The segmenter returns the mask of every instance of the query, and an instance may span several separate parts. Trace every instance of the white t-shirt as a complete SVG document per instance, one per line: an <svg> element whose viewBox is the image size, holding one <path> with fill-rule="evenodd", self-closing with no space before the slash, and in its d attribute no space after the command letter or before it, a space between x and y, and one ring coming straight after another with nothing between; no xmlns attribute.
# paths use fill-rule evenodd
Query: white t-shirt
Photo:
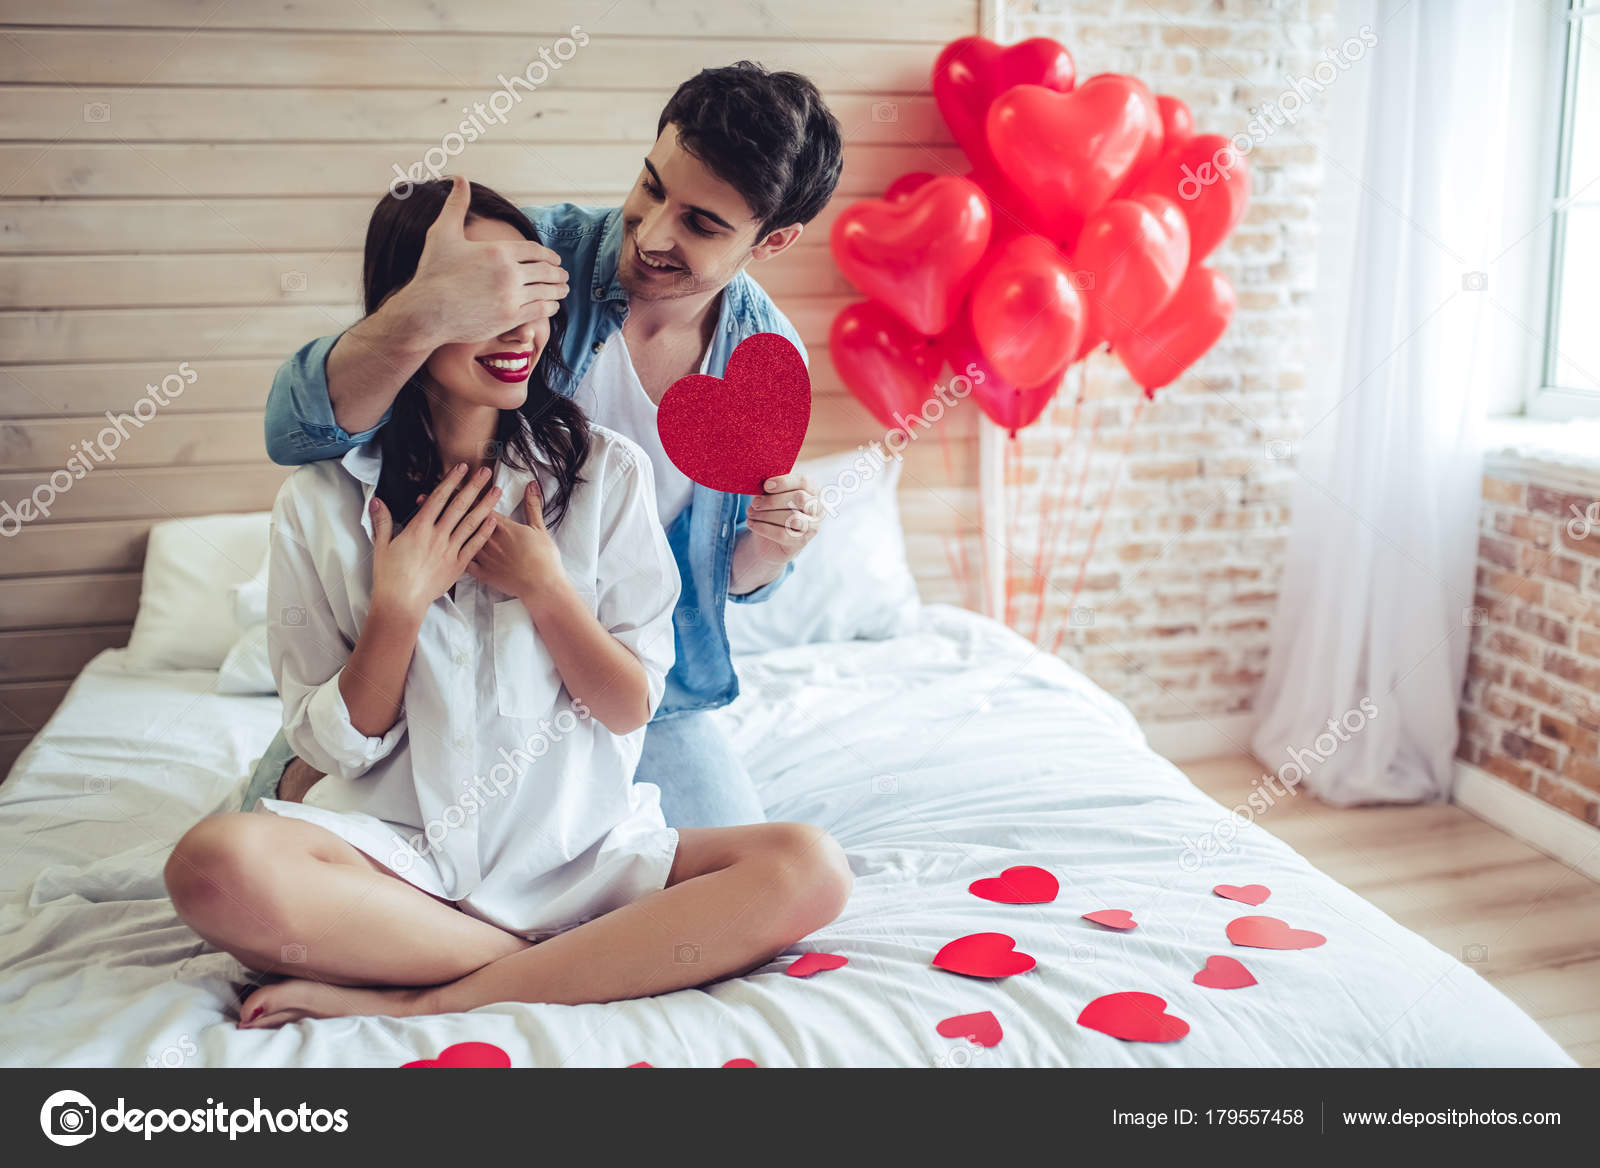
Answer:
<svg viewBox="0 0 1600 1168"><path fill-rule="evenodd" d="M532 938L560 931L665 886L678 837L663 821L656 786L632 781L646 730L617 735L576 706L522 603L465 574L426 610L406 679L403 715L382 737L368 737L352 725L338 682L370 608L372 537L368 504L378 482L382 458L374 442L335 461L310 462L288 478L275 501L269 575L269 611L294 614L268 624L268 652L285 708L284 736L297 755L325 774L300 803L263 799L261 809L323 825L416 886L504 929ZM583 476L553 537L573 584L603 626L638 657L646 672L652 713L662 697L674 653L673 611L681 588L676 563L655 515L653 486L641 450L603 427L593 426ZM524 493L529 475L500 463L494 482L504 490L496 511L525 520ZM539 475L547 499L554 483Z"/></svg>
<svg viewBox="0 0 1600 1168"><path fill-rule="evenodd" d="M657 405L650 400L634 367L620 328L606 341L600 353L596 355L573 397L591 420L629 438L646 453L654 472L657 511L663 528L669 527L691 500L694 483L678 469L665 452L657 428ZM711 350L708 346L699 371L705 373Z"/></svg>

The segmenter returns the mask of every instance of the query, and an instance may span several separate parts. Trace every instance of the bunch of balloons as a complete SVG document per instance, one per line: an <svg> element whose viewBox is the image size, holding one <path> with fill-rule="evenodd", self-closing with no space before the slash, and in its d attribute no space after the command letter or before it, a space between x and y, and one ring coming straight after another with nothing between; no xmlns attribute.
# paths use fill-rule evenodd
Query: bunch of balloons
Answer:
<svg viewBox="0 0 1600 1168"><path fill-rule="evenodd" d="M1038 419L1070 365L1105 344L1149 396L1178 377L1222 336L1235 305L1227 279L1202 263L1243 217L1250 187L1246 159L1221 135L1196 134L1189 108L1128 75L1103 73L1077 84L1073 57L1055 40L1037 37L1006 48L978 36L946 45L934 65L931 84L940 112L972 166L966 175L903 174L880 198L853 203L835 221L830 242L838 268L869 299L846 306L832 323L829 349L843 381L886 427L922 409L936 391L943 366L968 379L984 413L1012 433Z"/></svg>

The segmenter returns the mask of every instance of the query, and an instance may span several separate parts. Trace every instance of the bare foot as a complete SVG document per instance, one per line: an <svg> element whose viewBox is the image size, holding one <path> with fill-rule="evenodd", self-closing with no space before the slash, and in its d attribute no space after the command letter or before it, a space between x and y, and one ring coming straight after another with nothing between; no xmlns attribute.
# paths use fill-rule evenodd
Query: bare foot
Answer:
<svg viewBox="0 0 1600 1168"><path fill-rule="evenodd" d="M240 1008L240 1028L269 1029L300 1020L355 1016L380 1016L403 1017L437 1012L427 1002L428 987L348 987L299 978L292 978L259 988L245 999Z"/></svg>

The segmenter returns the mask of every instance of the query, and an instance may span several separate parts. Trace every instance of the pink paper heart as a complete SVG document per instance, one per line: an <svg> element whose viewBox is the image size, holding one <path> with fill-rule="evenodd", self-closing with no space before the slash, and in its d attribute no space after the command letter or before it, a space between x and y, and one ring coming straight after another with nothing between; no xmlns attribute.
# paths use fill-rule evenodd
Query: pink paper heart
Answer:
<svg viewBox="0 0 1600 1168"><path fill-rule="evenodd" d="M464 1042L446 1047L436 1058L417 1060L403 1064L401 1069L412 1068L510 1068L511 1062L508 1054L496 1045L482 1042Z"/></svg>
<svg viewBox="0 0 1600 1168"><path fill-rule="evenodd" d="M1123 931L1131 930L1137 927L1137 923L1133 918L1130 911L1122 909L1105 909L1083 914L1083 918L1106 927Z"/></svg>
<svg viewBox="0 0 1600 1168"><path fill-rule="evenodd" d="M944 946L934 958L932 964L952 972L974 977L1001 978L1028 971L1036 966L1035 958L1016 949L1016 941L1008 935L997 933L976 933L956 939Z"/></svg>
<svg viewBox="0 0 1600 1168"><path fill-rule="evenodd" d="M1193 983L1207 988L1224 989L1243 988L1258 984L1257 980L1241 962L1232 957L1213 955L1208 958L1205 966L1193 976Z"/></svg>
<svg viewBox="0 0 1600 1168"><path fill-rule="evenodd" d="M1271 891L1268 887L1258 884L1253 884L1242 886L1219 884L1212 891L1218 896L1253 906L1258 906L1270 897Z"/></svg>
<svg viewBox="0 0 1600 1168"><path fill-rule="evenodd" d="M1227 936L1235 945L1278 950L1298 950L1318 947L1326 943L1326 937L1313 931L1293 929L1284 921L1268 916L1248 916L1234 919L1226 927Z"/></svg>
<svg viewBox="0 0 1600 1168"><path fill-rule="evenodd" d="M949 1038L965 1038L982 1047L993 1047L1001 1041L1003 1032L996 1016L990 1010L977 1013L955 1016L940 1021L935 1028L939 1034Z"/></svg>
<svg viewBox="0 0 1600 1168"><path fill-rule="evenodd" d="M1190 1026L1185 1020L1166 1012L1167 1001L1157 995L1140 992L1120 992L1102 996L1089 1003L1078 1017L1078 1024L1097 1030L1123 1040L1159 1043L1180 1040L1189 1032Z"/></svg>

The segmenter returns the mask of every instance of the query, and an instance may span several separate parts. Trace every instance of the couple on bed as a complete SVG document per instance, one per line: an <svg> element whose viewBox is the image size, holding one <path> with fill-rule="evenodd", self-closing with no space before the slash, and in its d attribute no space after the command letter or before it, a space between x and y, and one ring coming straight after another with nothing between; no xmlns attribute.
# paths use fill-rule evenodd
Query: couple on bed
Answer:
<svg viewBox="0 0 1600 1168"><path fill-rule="evenodd" d="M254 991L241 1005L240 1025L267 1028L308 1017L449 1013L502 1001L599 1003L693 986L758 966L839 914L852 880L839 845L814 826L765 822L749 777L707 714L737 695L722 606L766 599L816 530L818 509L808 481L788 474L752 501L692 484L666 458L655 430L656 403L674 380L698 370L720 375L736 343L758 331L797 335L743 268L788 249L831 196L842 163L839 128L810 81L743 62L691 78L668 103L636 184L620 209L517 208L489 189L458 178L390 188L369 221L363 272L366 318L343 334L309 343L280 369L267 406L267 446L277 462L302 463L274 504L270 572L270 657L284 706L284 728L253 777L245 811L208 817L183 836L165 867L177 911L198 933L254 970L294 975Z"/></svg>

